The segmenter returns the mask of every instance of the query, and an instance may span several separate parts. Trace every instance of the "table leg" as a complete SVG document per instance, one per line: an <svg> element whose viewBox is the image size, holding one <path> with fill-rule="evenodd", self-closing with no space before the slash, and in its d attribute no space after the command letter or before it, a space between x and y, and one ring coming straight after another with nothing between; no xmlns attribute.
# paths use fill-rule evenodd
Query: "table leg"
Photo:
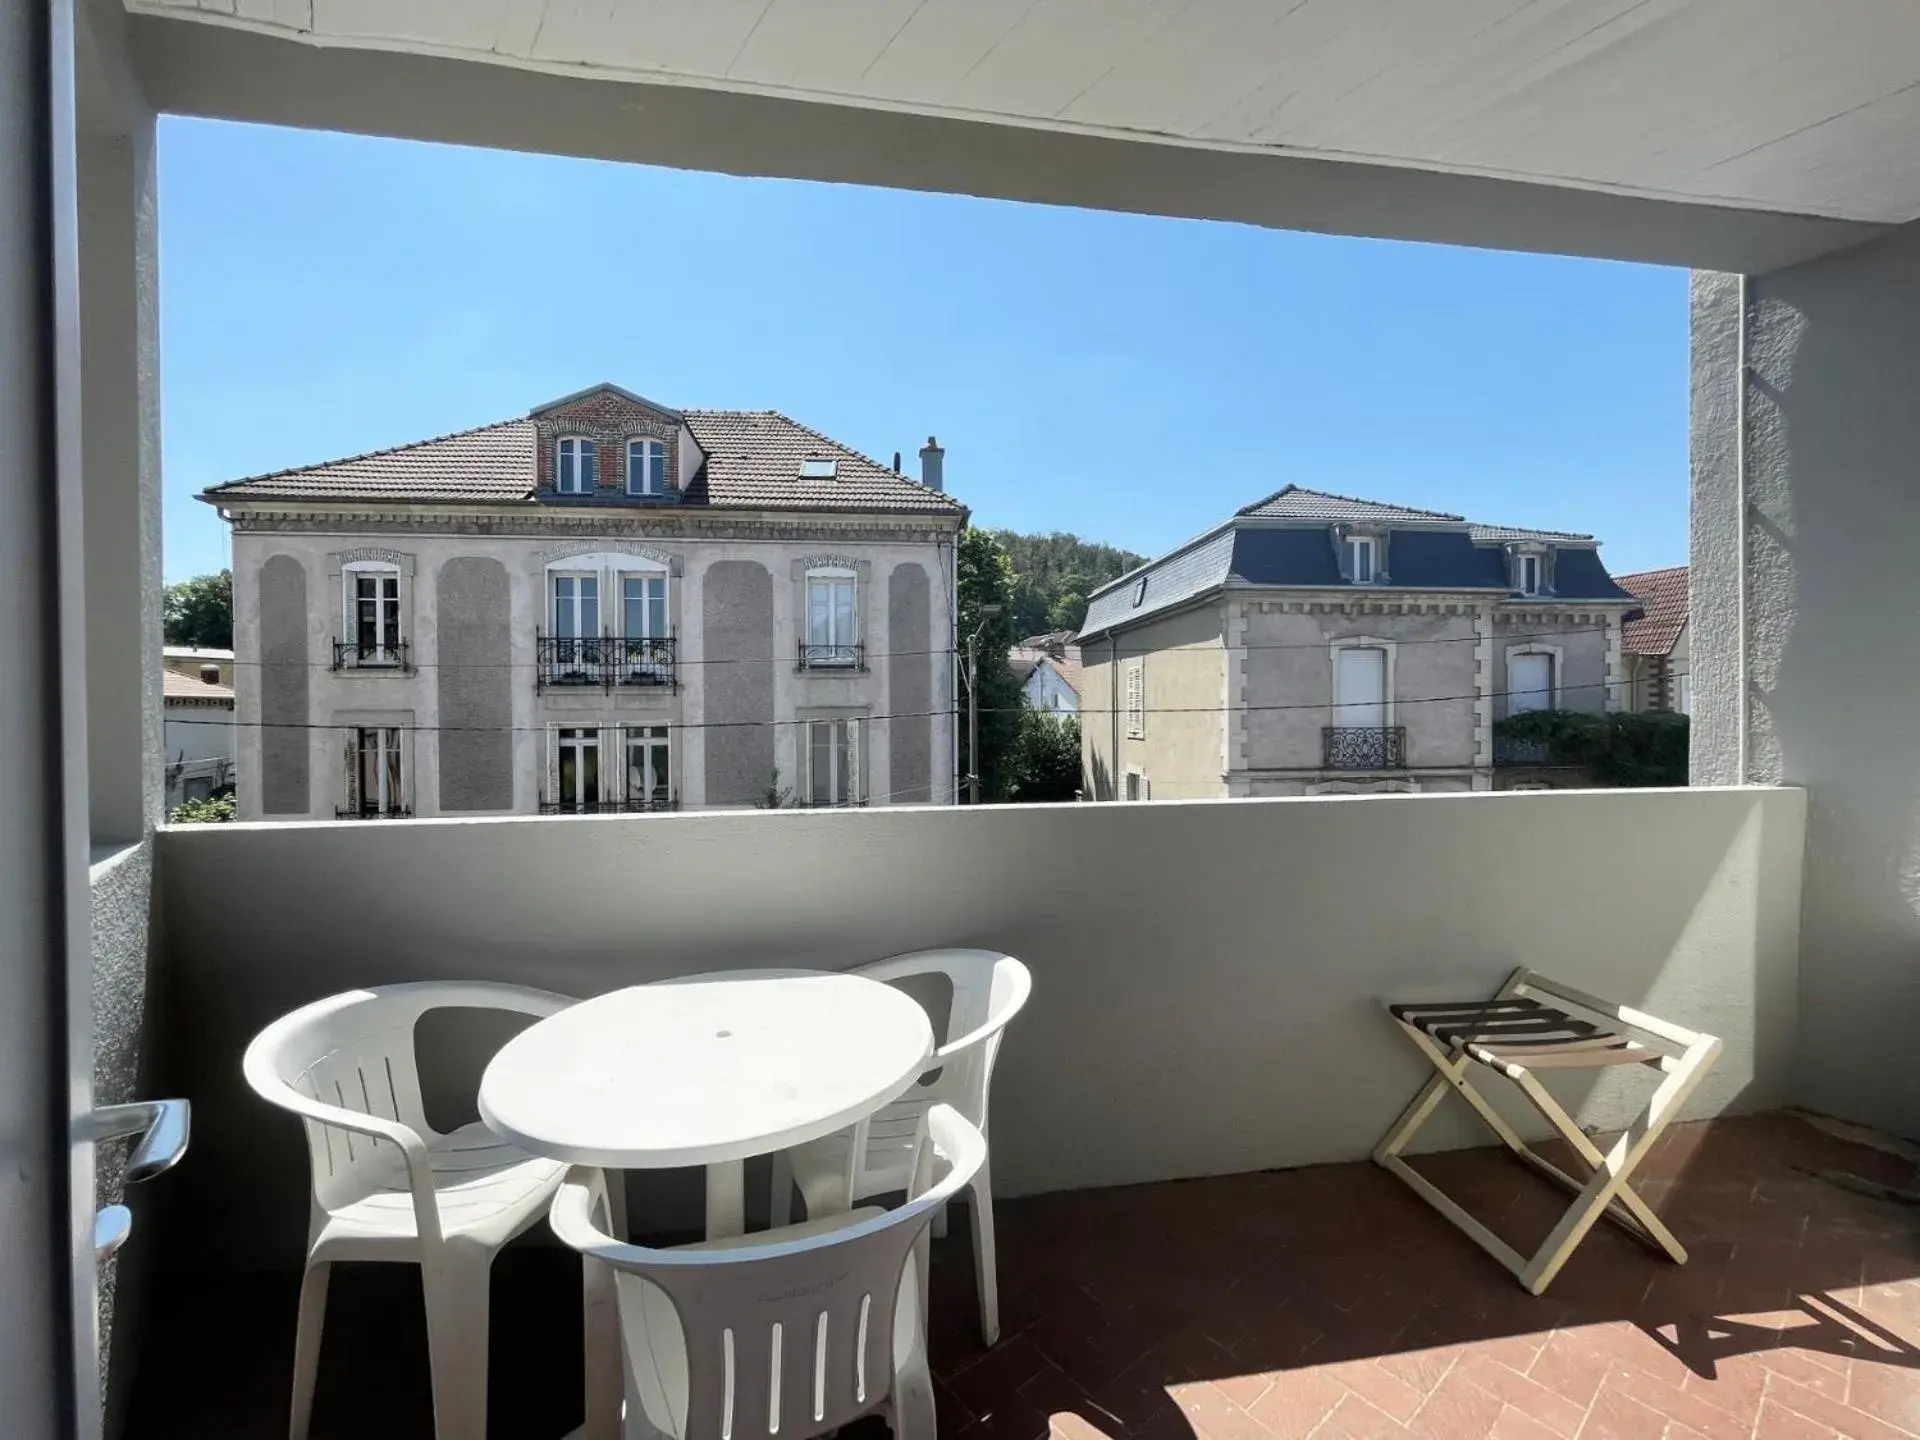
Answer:
<svg viewBox="0 0 1920 1440"><path fill-rule="evenodd" d="M710 1165L706 1169L706 1235L708 1239L729 1238L745 1234L744 1201L744 1162L736 1161Z"/></svg>

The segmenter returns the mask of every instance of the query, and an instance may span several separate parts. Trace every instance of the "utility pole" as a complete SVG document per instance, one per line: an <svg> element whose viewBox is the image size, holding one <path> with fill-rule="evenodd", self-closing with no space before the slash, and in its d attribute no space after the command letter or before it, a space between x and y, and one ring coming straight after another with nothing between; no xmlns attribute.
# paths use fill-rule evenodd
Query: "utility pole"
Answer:
<svg viewBox="0 0 1920 1440"><path fill-rule="evenodd" d="M978 754L979 728L979 709L977 695L977 641L988 624L1000 615L1002 606L984 603L979 609L980 620L967 640L968 728L969 739L968 760L969 804L976 805L980 804L981 781Z"/></svg>

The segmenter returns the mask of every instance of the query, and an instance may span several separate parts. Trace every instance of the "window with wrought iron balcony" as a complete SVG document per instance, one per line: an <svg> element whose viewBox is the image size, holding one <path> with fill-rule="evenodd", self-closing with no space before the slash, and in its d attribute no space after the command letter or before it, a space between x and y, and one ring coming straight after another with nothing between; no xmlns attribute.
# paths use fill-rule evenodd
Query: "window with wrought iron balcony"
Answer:
<svg viewBox="0 0 1920 1440"><path fill-rule="evenodd" d="M333 642L333 670L355 670L412 671L411 653L402 633L401 568L395 564L380 562L350 562L342 567L343 636Z"/></svg>
<svg viewBox="0 0 1920 1440"><path fill-rule="evenodd" d="M806 576L806 630L798 645L798 670L863 671L866 667L866 650L859 637L858 616L859 573L850 565L811 567Z"/></svg>
<svg viewBox="0 0 1920 1440"><path fill-rule="evenodd" d="M540 688L597 687L607 691L626 686L675 686L677 678L675 637L671 635L668 607L668 577L664 571L628 572L616 556L610 565L550 571L548 584L552 630L536 636L537 682ZM601 596L603 584L617 586L619 630L602 627Z"/></svg>

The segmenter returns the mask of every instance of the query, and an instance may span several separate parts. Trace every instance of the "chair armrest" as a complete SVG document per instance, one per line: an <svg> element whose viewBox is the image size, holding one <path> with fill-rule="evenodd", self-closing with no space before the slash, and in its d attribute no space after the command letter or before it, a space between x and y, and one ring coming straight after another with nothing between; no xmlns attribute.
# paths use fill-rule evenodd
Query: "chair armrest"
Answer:
<svg viewBox="0 0 1920 1440"><path fill-rule="evenodd" d="M1008 1014L992 1018L977 1028L935 1049L928 1063L928 1069L936 1068L951 1061L968 1050L983 1043L1005 1029L1012 1016Z"/></svg>
<svg viewBox="0 0 1920 1440"><path fill-rule="evenodd" d="M312 1099L276 1078L264 1084L261 1078L252 1076L257 1091L274 1104L312 1122L365 1135L392 1143L401 1153L406 1164L418 1231L423 1243L438 1244L440 1237L439 1213L433 1185L430 1154L423 1136L405 1124Z"/></svg>

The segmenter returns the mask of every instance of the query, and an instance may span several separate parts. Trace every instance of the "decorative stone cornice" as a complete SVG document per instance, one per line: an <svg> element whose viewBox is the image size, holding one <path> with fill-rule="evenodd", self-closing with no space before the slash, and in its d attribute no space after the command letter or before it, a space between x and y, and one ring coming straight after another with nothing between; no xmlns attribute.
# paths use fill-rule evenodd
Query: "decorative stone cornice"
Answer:
<svg viewBox="0 0 1920 1440"><path fill-rule="evenodd" d="M1493 622L1497 630L1519 626L1534 628L1605 625L1617 621L1620 613L1617 608L1593 608L1595 602L1570 602L1566 605L1549 608L1530 603L1526 608L1503 606L1494 611ZM1633 602L1618 602L1623 605Z"/></svg>
<svg viewBox="0 0 1920 1440"><path fill-rule="evenodd" d="M1474 615L1482 602L1473 598L1430 596L1356 596L1250 600L1245 603L1250 610L1266 613L1363 616L1368 615Z"/></svg>
<svg viewBox="0 0 1920 1440"><path fill-rule="evenodd" d="M362 562L383 563L399 567L405 566L411 558L400 551L377 547L358 547L338 553L337 559L343 565Z"/></svg>
<svg viewBox="0 0 1920 1440"><path fill-rule="evenodd" d="M626 544L628 538L693 541L770 541L786 543L937 543L952 540L958 530L958 518L902 514L845 517L798 515L790 519L765 514L751 517L653 509L620 516L602 508L571 510L555 507L499 515L390 510L296 509L233 511L229 517L236 533L422 536L480 536L498 538L559 539L573 536L598 548Z"/></svg>
<svg viewBox="0 0 1920 1440"><path fill-rule="evenodd" d="M612 548L621 553L644 559L678 574L681 558L650 546L621 542L610 545L605 542L582 541L543 550L537 553L537 559L546 564L582 555L598 553Z"/></svg>

